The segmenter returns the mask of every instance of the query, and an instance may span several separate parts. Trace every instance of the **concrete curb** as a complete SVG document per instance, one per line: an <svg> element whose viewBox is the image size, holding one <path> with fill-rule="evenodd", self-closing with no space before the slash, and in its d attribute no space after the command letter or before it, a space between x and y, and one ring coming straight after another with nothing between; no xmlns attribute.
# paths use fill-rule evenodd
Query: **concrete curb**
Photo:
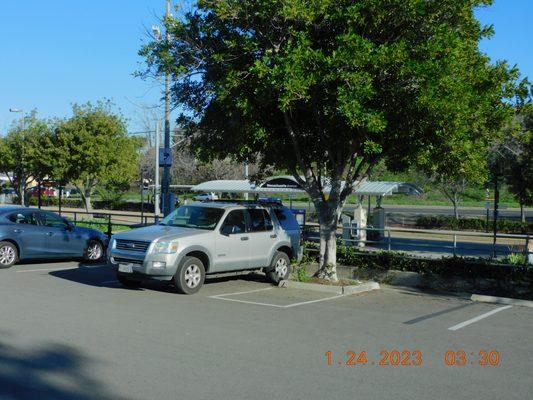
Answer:
<svg viewBox="0 0 533 400"><path fill-rule="evenodd" d="M361 293L370 291L380 289L380 285L376 282L365 282L357 285L339 286L334 286L312 283L300 282L288 280L284 280L279 283L279 287L291 288L295 289L306 290L322 292L347 295Z"/></svg>
<svg viewBox="0 0 533 400"><path fill-rule="evenodd" d="M529 307L533 308L533 301L524 300L511 298L498 297L473 294L470 299L473 301L489 303L502 304L522 306Z"/></svg>

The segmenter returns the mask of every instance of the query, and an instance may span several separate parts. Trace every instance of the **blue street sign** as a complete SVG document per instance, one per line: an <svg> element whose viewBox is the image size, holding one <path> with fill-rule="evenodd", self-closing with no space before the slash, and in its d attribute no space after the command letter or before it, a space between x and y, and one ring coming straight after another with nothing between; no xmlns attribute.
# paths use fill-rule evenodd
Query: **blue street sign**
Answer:
<svg viewBox="0 0 533 400"><path fill-rule="evenodd" d="M171 149L167 148L160 148L159 151L159 166L162 167L168 167L172 166L173 158Z"/></svg>

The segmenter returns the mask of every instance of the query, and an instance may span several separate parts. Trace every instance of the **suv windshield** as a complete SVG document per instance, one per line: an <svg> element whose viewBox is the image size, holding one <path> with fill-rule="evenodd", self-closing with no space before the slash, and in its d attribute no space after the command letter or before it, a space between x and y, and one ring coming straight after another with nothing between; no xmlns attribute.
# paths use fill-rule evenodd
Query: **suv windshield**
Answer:
<svg viewBox="0 0 533 400"><path fill-rule="evenodd" d="M201 229L212 230L214 229L224 213L224 209L192 206L181 206L162 220L161 225L174 226Z"/></svg>

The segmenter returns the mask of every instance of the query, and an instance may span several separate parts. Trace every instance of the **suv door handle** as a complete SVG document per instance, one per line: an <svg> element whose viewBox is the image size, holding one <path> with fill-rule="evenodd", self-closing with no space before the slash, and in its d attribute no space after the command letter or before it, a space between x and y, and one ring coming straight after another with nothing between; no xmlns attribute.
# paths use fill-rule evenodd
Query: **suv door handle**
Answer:
<svg viewBox="0 0 533 400"><path fill-rule="evenodd" d="M270 238L277 238L277 234L272 234L271 233Z"/></svg>
<svg viewBox="0 0 533 400"><path fill-rule="evenodd" d="M14 229L13 232L16 233L22 233L25 232L21 229Z"/></svg>
<svg viewBox="0 0 533 400"><path fill-rule="evenodd" d="M46 235L48 236L52 236L55 234L52 232L47 232Z"/></svg>
<svg viewBox="0 0 533 400"><path fill-rule="evenodd" d="M241 237L241 241L245 241L249 240L249 237Z"/></svg>

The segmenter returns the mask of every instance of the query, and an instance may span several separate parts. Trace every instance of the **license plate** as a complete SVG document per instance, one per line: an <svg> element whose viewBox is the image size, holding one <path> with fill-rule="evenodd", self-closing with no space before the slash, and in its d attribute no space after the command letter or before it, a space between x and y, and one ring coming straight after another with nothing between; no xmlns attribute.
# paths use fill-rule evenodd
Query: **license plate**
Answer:
<svg viewBox="0 0 533 400"><path fill-rule="evenodd" d="M132 273L133 271L133 264L129 263L119 263L119 265L118 270L121 272L128 273Z"/></svg>

